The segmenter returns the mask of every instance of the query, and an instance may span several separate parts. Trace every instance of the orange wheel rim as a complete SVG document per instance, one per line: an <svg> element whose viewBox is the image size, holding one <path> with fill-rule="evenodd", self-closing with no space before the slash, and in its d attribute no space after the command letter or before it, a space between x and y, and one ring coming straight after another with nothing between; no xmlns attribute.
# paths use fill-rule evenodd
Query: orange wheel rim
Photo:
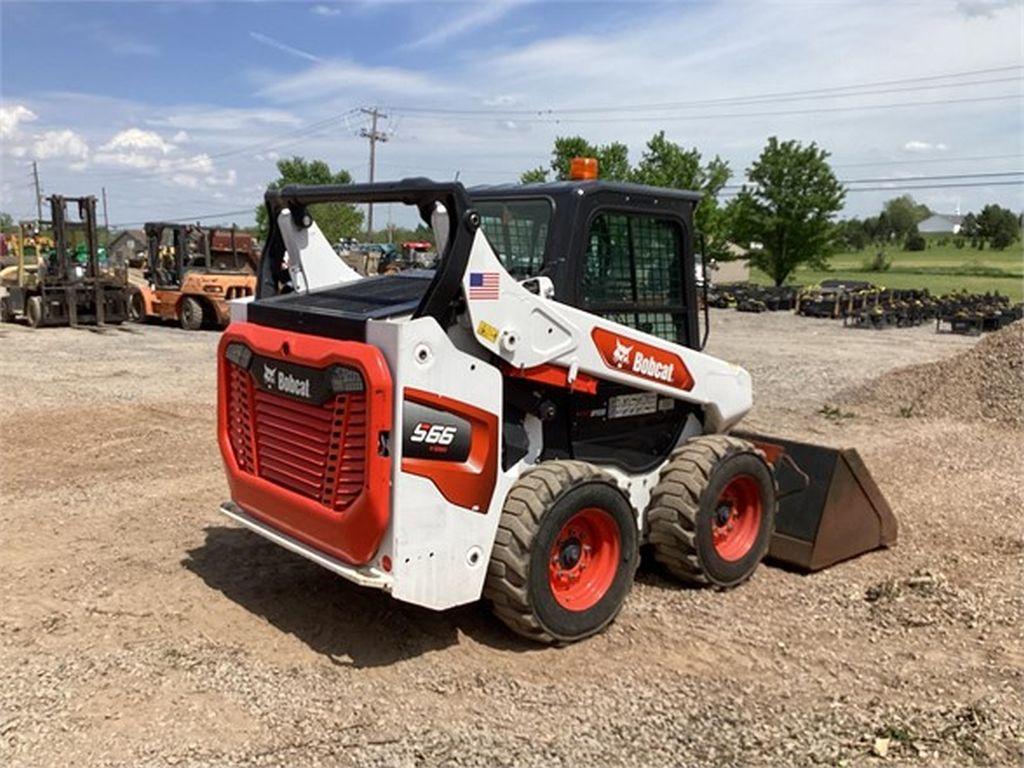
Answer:
<svg viewBox="0 0 1024 768"><path fill-rule="evenodd" d="M571 611L583 611L593 607L603 598L614 581L621 556L621 543L619 529L611 514L602 508L590 507L578 512L563 525L550 552L548 574L550 588L556 601L561 607Z"/></svg>
<svg viewBox="0 0 1024 768"><path fill-rule="evenodd" d="M748 554L757 540L763 514L763 506L758 482L752 475L738 475L729 482L719 495L712 518L712 541L717 555L723 560L731 562L738 561Z"/></svg>

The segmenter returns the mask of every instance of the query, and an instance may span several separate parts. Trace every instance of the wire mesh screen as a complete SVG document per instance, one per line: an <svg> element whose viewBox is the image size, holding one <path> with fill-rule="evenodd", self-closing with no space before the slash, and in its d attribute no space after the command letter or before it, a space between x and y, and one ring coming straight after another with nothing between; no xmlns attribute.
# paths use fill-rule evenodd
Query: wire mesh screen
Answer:
<svg viewBox="0 0 1024 768"><path fill-rule="evenodd" d="M629 217L622 215L601 214L594 220L590 231L588 252L584 271L583 286L584 301L591 306L607 303L636 303L635 282L629 228Z"/></svg>
<svg viewBox="0 0 1024 768"><path fill-rule="evenodd" d="M477 205L483 231L508 272L514 277L525 278L537 274L542 266L552 212L550 202L539 200L521 200L523 201L481 202Z"/></svg>
<svg viewBox="0 0 1024 768"><path fill-rule="evenodd" d="M685 312L683 287L682 234L680 227L673 221L650 216L620 213L605 213L597 216L591 225L583 282L583 300L587 308L611 320L677 343L685 343Z"/></svg>

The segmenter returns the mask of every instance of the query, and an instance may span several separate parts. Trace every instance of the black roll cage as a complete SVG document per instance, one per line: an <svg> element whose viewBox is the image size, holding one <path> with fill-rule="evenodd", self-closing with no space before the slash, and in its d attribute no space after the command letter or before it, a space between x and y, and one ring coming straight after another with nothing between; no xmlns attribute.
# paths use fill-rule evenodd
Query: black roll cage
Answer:
<svg viewBox="0 0 1024 768"><path fill-rule="evenodd" d="M194 234L198 234L202 242L203 251L207 266L210 262L210 246L208 233L205 229L196 225L162 222L148 222L143 226L147 237L148 268L154 285L179 286L184 278L185 266L184 262L189 240ZM172 234L172 247L174 255L174 266L171 280L166 280L159 255L164 231L169 229Z"/></svg>
<svg viewBox="0 0 1024 768"><path fill-rule="evenodd" d="M284 262L285 246L277 222L280 213L287 208L296 226L307 227L307 206L324 203L399 203L416 206L422 219L429 225L435 204L440 203L446 208L449 224L447 244L438 243L439 263L428 287L414 312L413 317L433 316L444 328L451 322L461 291L461 282L467 266L474 235L480 224L479 216L472 208L464 186L458 182L437 182L424 178L411 178L393 182L325 186L295 185L267 191L265 201L269 222L269 230L260 261L256 294L257 300L290 291L290 282Z"/></svg>

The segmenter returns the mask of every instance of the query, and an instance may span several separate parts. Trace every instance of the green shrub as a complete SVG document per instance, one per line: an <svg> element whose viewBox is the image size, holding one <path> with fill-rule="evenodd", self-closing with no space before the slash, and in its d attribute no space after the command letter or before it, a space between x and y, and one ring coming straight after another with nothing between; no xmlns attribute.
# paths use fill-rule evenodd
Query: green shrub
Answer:
<svg viewBox="0 0 1024 768"><path fill-rule="evenodd" d="M904 246L904 249L908 251L924 251L927 246L927 242L923 235L919 233L913 233L907 236Z"/></svg>
<svg viewBox="0 0 1024 768"><path fill-rule="evenodd" d="M862 267L864 271L880 272L889 270L892 265L892 260L886 254L884 250L878 250L871 259L867 259L862 262Z"/></svg>

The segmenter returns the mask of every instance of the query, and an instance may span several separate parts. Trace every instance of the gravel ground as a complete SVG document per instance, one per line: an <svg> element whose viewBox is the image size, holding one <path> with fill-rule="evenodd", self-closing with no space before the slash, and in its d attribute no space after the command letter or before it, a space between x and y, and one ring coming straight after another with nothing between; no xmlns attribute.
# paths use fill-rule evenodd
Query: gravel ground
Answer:
<svg viewBox="0 0 1024 768"><path fill-rule="evenodd" d="M872 333L786 314L756 315L715 311L710 352L745 366L754 374L757 404L748 424L760 430L860 449L901 522L900 545L810 576L763 566L748 584L727 593L682 588L645 566L619 620L598 638L563 649L539 648L515 639L479 605L433 614L361 589L226 522L214 510L226 493L214 436L214 335L150 326L106 333L0 326L0 542L0 765L399 765L1020 765L1024 759L1024 530L1024 429L1011 417L966 418L941 409L905 412L852 394L894 367L924 364L970 351L977 340L920 328Z"/></svg>

